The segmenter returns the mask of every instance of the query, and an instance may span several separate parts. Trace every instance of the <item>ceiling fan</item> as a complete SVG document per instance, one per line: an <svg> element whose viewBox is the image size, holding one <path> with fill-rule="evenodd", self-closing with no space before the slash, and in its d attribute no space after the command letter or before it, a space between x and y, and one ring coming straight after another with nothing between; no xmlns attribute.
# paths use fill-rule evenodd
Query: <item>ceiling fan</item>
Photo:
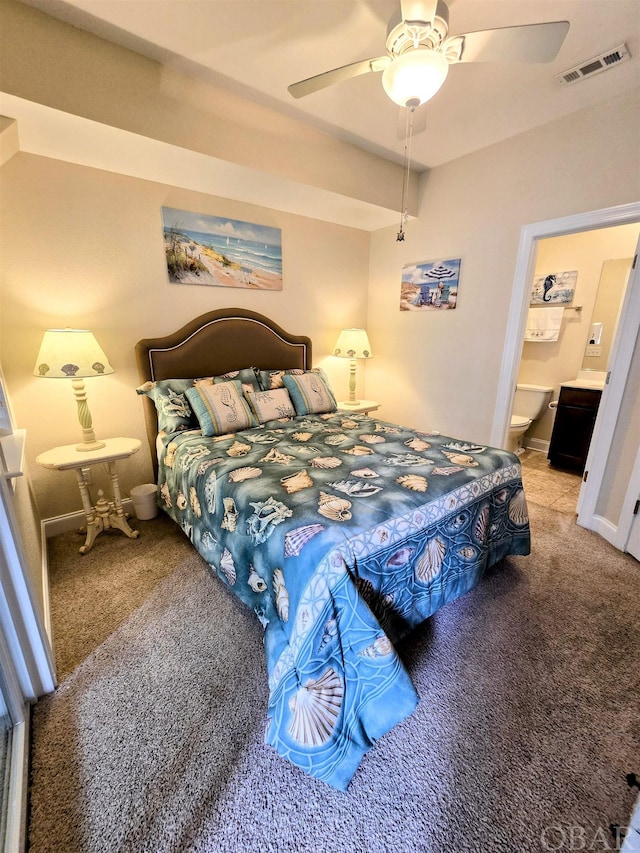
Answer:
<svg viewBox="0 0 640 853"><path fill-rule="evenodd" d="M403 107L413 109L433 97L445 81L450 64L465 62L489 62L493 61L541 63L552 61L557 55L569 28L569 21L559 21L508 27L479 31L452 36L448 35L448 8L444 0L400 0L400 10L389 21L386 43L386 55L356 62L319 74L290 85L287 89L293 97L300 98L342 81L371 72L382 72L383 88L392 101Z"/></svg>

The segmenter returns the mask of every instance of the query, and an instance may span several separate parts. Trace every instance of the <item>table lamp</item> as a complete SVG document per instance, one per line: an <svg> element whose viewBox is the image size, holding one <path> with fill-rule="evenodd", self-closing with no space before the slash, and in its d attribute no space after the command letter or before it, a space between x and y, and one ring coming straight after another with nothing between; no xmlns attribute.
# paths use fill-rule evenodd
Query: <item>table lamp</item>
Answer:
<svg viewBox="0 0 640 853"><path fill-rule="evenodd" d="M90 451L105 447L105 442L96 440L92 425L92 420L85 389L84 378L105 375L115 372L104 352L90 330L66 329L49 329L45 331L34 369L34 375L42 378L71 379L73 389L77 403L79 420L82 428L83 442L75 446L78 451Z"/></svg>
<svg viewBox="0 0 640 853"><path fill-rule="evenodd" d="M368 339L367 332L363 329L352 328L342 330L335 345L333 355L339 357L350 359L349 389L349 399L344 404L355 406L360 404L360 401L355 399L356 383L356 359L367 359L372 357L371 347Z"/></svg>

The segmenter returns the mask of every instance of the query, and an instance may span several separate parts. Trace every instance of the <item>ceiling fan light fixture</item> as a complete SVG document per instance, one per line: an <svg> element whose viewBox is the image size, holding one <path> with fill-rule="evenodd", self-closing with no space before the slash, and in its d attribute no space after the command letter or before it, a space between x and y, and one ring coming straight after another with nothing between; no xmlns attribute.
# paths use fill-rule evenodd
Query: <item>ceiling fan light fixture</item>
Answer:
<svg viewBox="0 0 640 853"><path fill-rule="evenodd" d="M384 70L382 76L382 83L385 91L391 100L400 106L405 107L412 101L418 101L420 105L431 99L438 91L443 84L448 74L449 64L445 57L439 52L426 48L418 48L402 54L394 58Z"/></svg>

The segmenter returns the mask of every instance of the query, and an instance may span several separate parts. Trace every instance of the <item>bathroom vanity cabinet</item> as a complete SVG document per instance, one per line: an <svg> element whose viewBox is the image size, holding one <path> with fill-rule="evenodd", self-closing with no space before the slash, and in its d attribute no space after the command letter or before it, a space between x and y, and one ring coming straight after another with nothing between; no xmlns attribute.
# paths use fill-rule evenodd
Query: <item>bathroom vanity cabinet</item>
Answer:
<svg viewBox="0 0 640 853"><path fill-rule="evenodd" d="M602 393L599 389L562 385L560 392L548 455L548 459L553 466L583 473Z"/></svg>

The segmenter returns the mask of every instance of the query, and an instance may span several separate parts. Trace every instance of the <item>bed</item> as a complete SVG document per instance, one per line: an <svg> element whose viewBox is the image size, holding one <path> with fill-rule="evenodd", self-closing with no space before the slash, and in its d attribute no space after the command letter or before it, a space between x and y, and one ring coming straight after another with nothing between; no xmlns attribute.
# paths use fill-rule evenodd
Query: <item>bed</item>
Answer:
<svg viewBox="0 0 640 853"><path fill-rule="evenodd" d="M413 712L419 698L396 650L395 643L444 605L476 586L488 568L509 555L529 554L530 532L518 458L505 451L427 431L416 431L367 415L335 410L335 401L323 371L312 368L312 345L309 337L290 334L256 311L224 309L203 315L171 335L138 342L136 352L150 448L157 476L159 505L180 525L216 577L252 609L263 625L269 687L269 703L265 741L296 766L338 789L345 791L365 753L389 730Z"/></svg>

